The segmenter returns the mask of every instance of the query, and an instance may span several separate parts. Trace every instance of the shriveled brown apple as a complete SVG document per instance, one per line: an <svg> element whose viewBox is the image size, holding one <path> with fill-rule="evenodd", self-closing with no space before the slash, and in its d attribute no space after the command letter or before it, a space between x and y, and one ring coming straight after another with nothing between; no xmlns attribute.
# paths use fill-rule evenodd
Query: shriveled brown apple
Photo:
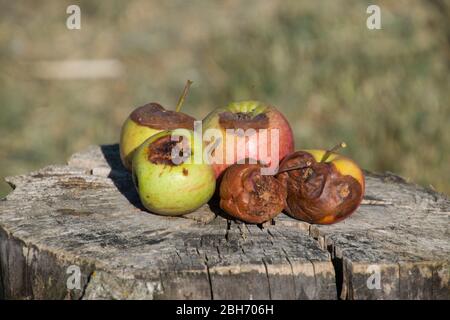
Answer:
<svg viewBox="0 0 450 320"><path fill-rule="evenodd" d="M250 164L235 164L226 169L220 185L220 206L226 213L235 218L245 222L258 224L270 220L280 213L283 209L286 196L286 191L281 182L273 176L261 174L262 164Z"/></svg>
<svg viewBox="0 0 450 320"><path fill-rule="evenodd" d="M287 156L280 164L279 171L277 178L285 187L287 191L286 208L287 213L295 218L311 223L320 224L331 224L343 220L354 212L360 204L364 195L365 183L363 172L353 160L333 152L336 147L331 150L304 150L295 152Z"/></svg>

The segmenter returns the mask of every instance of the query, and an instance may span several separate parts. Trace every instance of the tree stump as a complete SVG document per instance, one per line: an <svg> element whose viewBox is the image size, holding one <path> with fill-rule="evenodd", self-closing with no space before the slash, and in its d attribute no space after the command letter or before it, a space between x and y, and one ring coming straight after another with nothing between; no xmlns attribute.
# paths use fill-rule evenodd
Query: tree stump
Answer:
<svg viewBox="0 0 450 320"><path fill-rule="evenodd" d="M15 299L296 299L450 299L450 258L449 227L450 201L443 195L406 182L393 174L376 175L366 172L366 195L362 206L347 220L331 226L310 225L281 214L271 223L262 226L250 225L226 220L214 200L192 214L181 217L165 217L148 213L142 208L128 172L121 166L117 145L91 147L72 156L67 165L52 165L30 174L6 178L15 190L0 202L0 298Z"/></svg>

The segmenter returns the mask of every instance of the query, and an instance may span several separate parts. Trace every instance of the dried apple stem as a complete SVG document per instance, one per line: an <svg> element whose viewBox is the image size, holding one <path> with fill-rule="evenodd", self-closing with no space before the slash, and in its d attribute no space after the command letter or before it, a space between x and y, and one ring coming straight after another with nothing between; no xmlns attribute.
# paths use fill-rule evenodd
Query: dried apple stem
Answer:
<svg viewBox="0 0 450 320"><path fill-rule="evenodd" d="M336 145L331 149L326 151L326 152L322 158L320 162L325 162L329 157L332 153L342 148L346 148L346 146L347 146L345 142L342 142L337 145Z"/></svg>
<svg viewBox="0 0 450 320"><path fill-rule="evenodd" d="M193 82L194 81L188 80L187 80L186 84L182 93L180 97L179 98L176 108L176 112L178 112L180 111L186 97L190 87Z"/></svg>
<svg viewBox="0 0 450 320"><path fill-rule="evenodd" d="M306 164L307 165L297 166L290 167L280 170L279 170L277 174L278 174L294 170L305 169L311 166L312 163L308 161Z"/></svg>

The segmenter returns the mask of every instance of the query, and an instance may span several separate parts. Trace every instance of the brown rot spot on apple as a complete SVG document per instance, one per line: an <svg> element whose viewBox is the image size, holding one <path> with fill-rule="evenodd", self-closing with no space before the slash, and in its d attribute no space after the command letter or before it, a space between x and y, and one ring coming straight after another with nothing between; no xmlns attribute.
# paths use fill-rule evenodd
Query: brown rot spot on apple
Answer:
<svg viewBox="0 0 450 320"><path fill-rule="evenodd" d="M277 176L278 180L283 184L287 191L286 210L291 216L311 223L324 224L331 224L342 220L347 217L357 209L363 197L364 187L358 180L351 176L341 174L333 162L317 162L311 154L305 151L298 151L287 156L280 164L279 172Z"/></svg>
<svg viewBox="0 0 450 320"><path fill-rule="evenodd" d="M130 115L130 119L136 123L143 126L147 126L155 129L162 130L171 130L179 128L191 129L192 131L194 128L194 124L195 118L183 113L164 109L160 104L152 102L138 108L133 111Z"/></svg>
<svg viewBox="0 0 450 320"><path fill-rule="evenodd" d="M286 197L286 191L282 183L272 176L261 174L262 164L234 164L226 170L221 182L220 189L220 207L229 215L245 222L258 224L270 220L280 213L283 209Z"/></svg>
<svg viewBox="0 0 450 320"><path fill-rule="evenodd" d="M268 127L269 119L265 113L261 113L256 115L250 112L249 113L241 112L235 113L226 111L228 112L223 112L219 114L219 123L222 128L229 129L241 129L245 130L251 128L256 130L259 129L263 129Z"/></svg>
<svg viewBox="0 0 450 320"><path fill-rule="evenodd" d="M350 193L350 189L348 184L346 183L342 183L338 185L337 188L338 193L342 200L345 200L348 196Z"/></svg>
<svg viewBox="0 0 450 320"><path fill-rule="evenodd" d="M179 151L179 156L181 160L184 157L183 150L187 155L190 151L185 140L177 141L173 141L171 135L167 135L160 138L156 140L149 144L148 149L148 160L155 164L162 164L172 166L176 165L176 163L172 157L172 150L176 147Z"/></svg>
<svg viewBox="0 0 450 320"><path fill-rule="evenodd" d="M182 172L184 176L188 176L189 174L189 173L188 169L184 168L183 168Z"/></svg>

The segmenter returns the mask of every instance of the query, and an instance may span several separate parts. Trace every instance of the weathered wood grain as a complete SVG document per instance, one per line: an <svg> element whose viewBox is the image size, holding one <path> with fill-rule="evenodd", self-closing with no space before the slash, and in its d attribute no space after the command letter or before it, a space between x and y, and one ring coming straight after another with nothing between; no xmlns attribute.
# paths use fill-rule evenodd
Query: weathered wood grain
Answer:
<svg viewBox="0 0 450 320"><path fill-rule="evenodd" d="M449 200L441 195L407 183L392 175L368 175L366 203L351 218L333 226L313 226L281 214L274 223L258 226L226 221L214 201L193 213L179 218L170 218L151 214L143 210L128 174L120 164L117 145L94 147L71 157L67 166L50 166L30 174L6 179L16 189L0 202L0 298L142 299L325 299L406 298L450 299L449 274ZM81 271L81 289L67 289L67 267L77 265ZM381 289L368 289L367 282L374 269L381 272Z"/></svg>
<svg viewBox="0 0 450 320"><path fill-rule="evenodd" d="M334 270L328 252L322 250L314 239L296 229L275 226L269 229L228 222L213 212L218 210L209 204L184 218L170 218L155 215L142 211L129 175L121 168L116 147L90 149L71 158L68 166L50 166L29 175L7 178L16 189L0 204L2 292L5 298L125 298L226 299L315 298L332 299L336 297ZM66 290L66 270L69 265L79 265L84 276L81 290Z"/></svg>
<svg viewBox="0 0 450 320"><path fill-rule="evenodd" d="M345 299L450 299L450 270L449 266L450 256L450 235L449 231L450 201L445 196L418 186L406 183L403 179L390 174L378 175L367 173L365 202L352 217L340 223L328 226L308 225L308 233L320 242L322 248L330 252L342 278L338 283L339 297ZM374 288L370 289L367 285L369 278L378 269L380 273L380 289ZM279 222L293 223L288 218L280 216Z"/></svg>

